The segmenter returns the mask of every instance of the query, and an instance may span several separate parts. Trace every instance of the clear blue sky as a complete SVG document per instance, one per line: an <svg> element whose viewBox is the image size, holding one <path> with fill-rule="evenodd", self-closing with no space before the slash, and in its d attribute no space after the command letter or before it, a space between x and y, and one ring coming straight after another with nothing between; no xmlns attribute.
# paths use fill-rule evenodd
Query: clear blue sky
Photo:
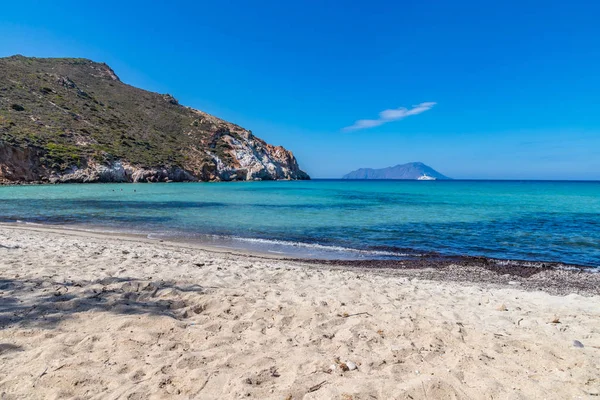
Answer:
<svg viewBox="0 0 600 400"><path fill-rule="evenodd" d="M152 91L174 94L180 102L244 126L271 143L283 145L295 152L303 168L314 177L337 177L358 167L383 167L411 161L424 162L454 178L600 179L600 2L590 1L376 1L155 1L20 1L4 2L0 15L0 56L12 55L85 57L110 64L124 82Z"/></svg>

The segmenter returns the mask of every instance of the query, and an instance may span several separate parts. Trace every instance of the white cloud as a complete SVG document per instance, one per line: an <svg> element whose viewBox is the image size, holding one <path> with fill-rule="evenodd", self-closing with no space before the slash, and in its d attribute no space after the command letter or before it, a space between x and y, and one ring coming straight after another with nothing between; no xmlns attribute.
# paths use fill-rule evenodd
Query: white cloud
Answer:
<svg viewBox="0 0 600 400"><path fill-rule="evenodd" d="M419 114L429 110L437 103L434 102L423 102L409 109L402 107L395 109L388 109L379 113L379 119L363 120L358 120L351 126L343 128L343 131L352 131L370 128L382 125L386 123L402 119L406 117Z"/></svg>

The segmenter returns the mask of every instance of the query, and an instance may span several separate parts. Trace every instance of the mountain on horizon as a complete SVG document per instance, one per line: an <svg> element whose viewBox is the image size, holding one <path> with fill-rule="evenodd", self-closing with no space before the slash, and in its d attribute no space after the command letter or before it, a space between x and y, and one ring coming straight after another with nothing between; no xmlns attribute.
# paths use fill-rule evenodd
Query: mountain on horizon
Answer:
<svg viewBox="0 0 600 400"><path fill-rule="evenodd" d="M425 174L438 180L449 180L452 179L440 173L432 168L421 162L410 162L412 163L401 164L391 167L383 168L379 169L365 168L358 169L343 176L342 179L356 180L359 179L389 179L412 180L416 180Z"/></svg>

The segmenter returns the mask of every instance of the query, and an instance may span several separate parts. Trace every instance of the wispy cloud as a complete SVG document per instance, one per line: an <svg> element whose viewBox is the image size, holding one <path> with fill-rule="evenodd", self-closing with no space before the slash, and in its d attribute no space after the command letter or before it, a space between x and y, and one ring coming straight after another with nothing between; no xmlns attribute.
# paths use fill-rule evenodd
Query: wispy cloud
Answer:
<svg viewBox="0 0 600 400"><path fill-rule="evenodd" d="M395 109L388 109L379 113L379 119L369 119L357 120L353 125L343 128L343 131L347 132L352 131L376 127L384 124L390 122L402 119L406 117L419 114L429 110L436 105L436 102L423 102L409 109L402 107Z"/></svg>

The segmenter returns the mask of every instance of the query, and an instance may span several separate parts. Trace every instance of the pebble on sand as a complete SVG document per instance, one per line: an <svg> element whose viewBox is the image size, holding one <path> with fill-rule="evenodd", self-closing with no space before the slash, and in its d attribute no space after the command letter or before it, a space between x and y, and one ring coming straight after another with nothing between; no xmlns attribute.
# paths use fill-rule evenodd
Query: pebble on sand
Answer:
<svg viewBox="0 0 600 400"><path fill-rule="evenodd" d="M345 363L349 370L351 371L357 369L357 365L353 362L351 361L346 361Z"/></svg>

